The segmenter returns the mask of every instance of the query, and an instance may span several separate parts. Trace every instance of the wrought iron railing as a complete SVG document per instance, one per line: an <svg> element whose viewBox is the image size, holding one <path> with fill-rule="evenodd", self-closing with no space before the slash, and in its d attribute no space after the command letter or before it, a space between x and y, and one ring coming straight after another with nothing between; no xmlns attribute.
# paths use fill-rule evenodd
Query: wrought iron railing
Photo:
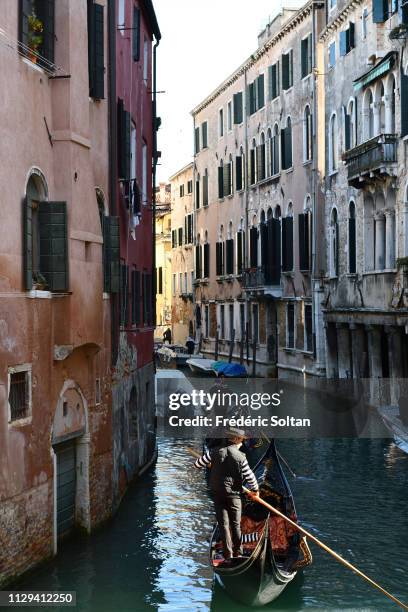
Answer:
<svg viewBox="0 0 408 612"><path fill-rule="evenodd" d="M385 165L397 162L397 134L381 134L363 143L344 153L343 158L348 169L348 178L351 179L368 172L377 170Z"/></svg>

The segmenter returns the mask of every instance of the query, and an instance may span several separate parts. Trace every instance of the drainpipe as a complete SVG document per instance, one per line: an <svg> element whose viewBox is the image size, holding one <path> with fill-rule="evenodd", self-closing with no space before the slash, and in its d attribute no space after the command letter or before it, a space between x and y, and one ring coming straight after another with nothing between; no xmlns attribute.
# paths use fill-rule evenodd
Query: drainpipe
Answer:
<svg viewBox="0 0 408 612"><path fill-rule="evenodd" d="M247 98L247 68L245 68L244 75L244 85L245 105L244 109L245 117L244 125L245 157L244 171L245 179L245 228L244 259L244 270L246 271L249 268L248 261L249 248L247 248L247 242L249 246L249 223L248 219L249 211L249 199L248 176L248 160L249 162L248 153L249 148L248 145L248 108L247 106L249 102ZM250 315L248 291L245 291L245 299L246 321L245 330L249 331ZM248 340L246 337L246 343ZM245 272L244 273L245 278Z"/></svg>
<svg viewBox="0 0 408 612"><path fill-rule="evenodd" d="M157 38L153 48L153 115L152 119L153 123L153 150L152 187L153 191L152 196L152 275L152 296L153 318L153 326L156 327L156 286L157 282L156 263L156 170L158 159L157 152L157 48L160 42L160 38Z"/></svg>
<svg viewBox="0 0 408 612"><path fill-rule="evenodd" d="M197 213L196 204L197 206L196 197L196 157L197 155L195 143L196 115L193 115L193 136L194 140L193 169L193 262L194 270L195 272L196 257L196 248L197 224L196 211ZM197 285L192 286L193 305L193 317L196 339L197 337L197 328L196 324L197 320L196 313L196 307L197 303L196 296ZM202 323L202 306L201 308L201 326L200 335L202 335L202 330L203 326ZM195 279L195 273L194 274L194 281Z"/></svg>

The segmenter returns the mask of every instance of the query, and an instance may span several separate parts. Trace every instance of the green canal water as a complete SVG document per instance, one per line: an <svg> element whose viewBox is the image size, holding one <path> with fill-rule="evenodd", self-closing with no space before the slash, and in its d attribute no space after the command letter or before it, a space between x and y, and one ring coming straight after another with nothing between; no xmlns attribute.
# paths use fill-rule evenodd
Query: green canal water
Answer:
<svg viewBox="0 0 408 612"><path fill-rule="evenodd" d="M249 609L235 603L218 588L214 589L208 562L208 541L213 521L212 509L203 472L192 469L192 459L185 451L185 440L159 439L159 454L156 466L129 492L113 522L90 538L74 539L65 543L58 557L32 574L15 588L20 590L75 590L77 594L77 610L100 612L190 611L239 612ZM303 525L402 600L408 601L408 456L399 451L390 440L323 439L315 440L280 441L279 449L299 476L295 479L289 477L296 501L298 513ZM290 585L279 599L263 610L329 610L380 611L398 608L323 552L313 546L314 563Z"/></svg>

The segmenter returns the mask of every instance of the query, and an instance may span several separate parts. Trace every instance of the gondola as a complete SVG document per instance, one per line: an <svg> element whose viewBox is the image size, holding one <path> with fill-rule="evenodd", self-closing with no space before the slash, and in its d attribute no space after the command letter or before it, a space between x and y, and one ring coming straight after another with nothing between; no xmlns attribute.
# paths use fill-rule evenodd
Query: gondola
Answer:
<svg viewBox="0 0 408 612"><path fill-rule="evenodd" d="M210 544L210 563L214 571L216 580L228 593L231 597L249 606L262 606L275 600L295 577L299 570L312 562L311 554L305 538L281 518L271 514L262 506L246 497L244 501L241 525L244 555L230 564L225 563L222 554L222 544L218 527L215 527ZM259 461L254 470L259 484L261 497L293 520L297 521L293 496L279 461L274 441L272 441L263 456Z"/></svg>

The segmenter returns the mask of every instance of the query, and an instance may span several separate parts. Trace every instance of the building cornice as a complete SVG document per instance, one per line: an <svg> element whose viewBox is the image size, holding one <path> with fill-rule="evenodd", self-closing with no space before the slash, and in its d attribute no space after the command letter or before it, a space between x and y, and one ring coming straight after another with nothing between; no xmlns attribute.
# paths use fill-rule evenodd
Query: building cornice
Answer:
<svg viewBox="0 0 408 612"><path fill-rule="evenodd" d="M254 65L262 57L273 47L295 29L309 16L315 6L320 8L324 6L324 1L316 0L309 0L303 7L296 12L294 16L285 23L280 31L269 39L261 46L236 70L225 80L208 96L191 111L191 115L194 116L206 108L220 95L226 90Z"/></svg>
<svg viewBox="0 0 408 612"><path fill-rule="evenodd" d="M324 43L332 34L338 31L344 24L347 20L347 18L358 6L362 5L365 0L350 0L346 6L328 23L321 33L319 40Z"/></svg>
<svg viewBox="0 0 408 612"><path fill-rule="evenodd" d="M170 182L172 181L180 175L188 170L193 167L193 162L190 162L178 171L171 175L168 180Z"/></svg>

